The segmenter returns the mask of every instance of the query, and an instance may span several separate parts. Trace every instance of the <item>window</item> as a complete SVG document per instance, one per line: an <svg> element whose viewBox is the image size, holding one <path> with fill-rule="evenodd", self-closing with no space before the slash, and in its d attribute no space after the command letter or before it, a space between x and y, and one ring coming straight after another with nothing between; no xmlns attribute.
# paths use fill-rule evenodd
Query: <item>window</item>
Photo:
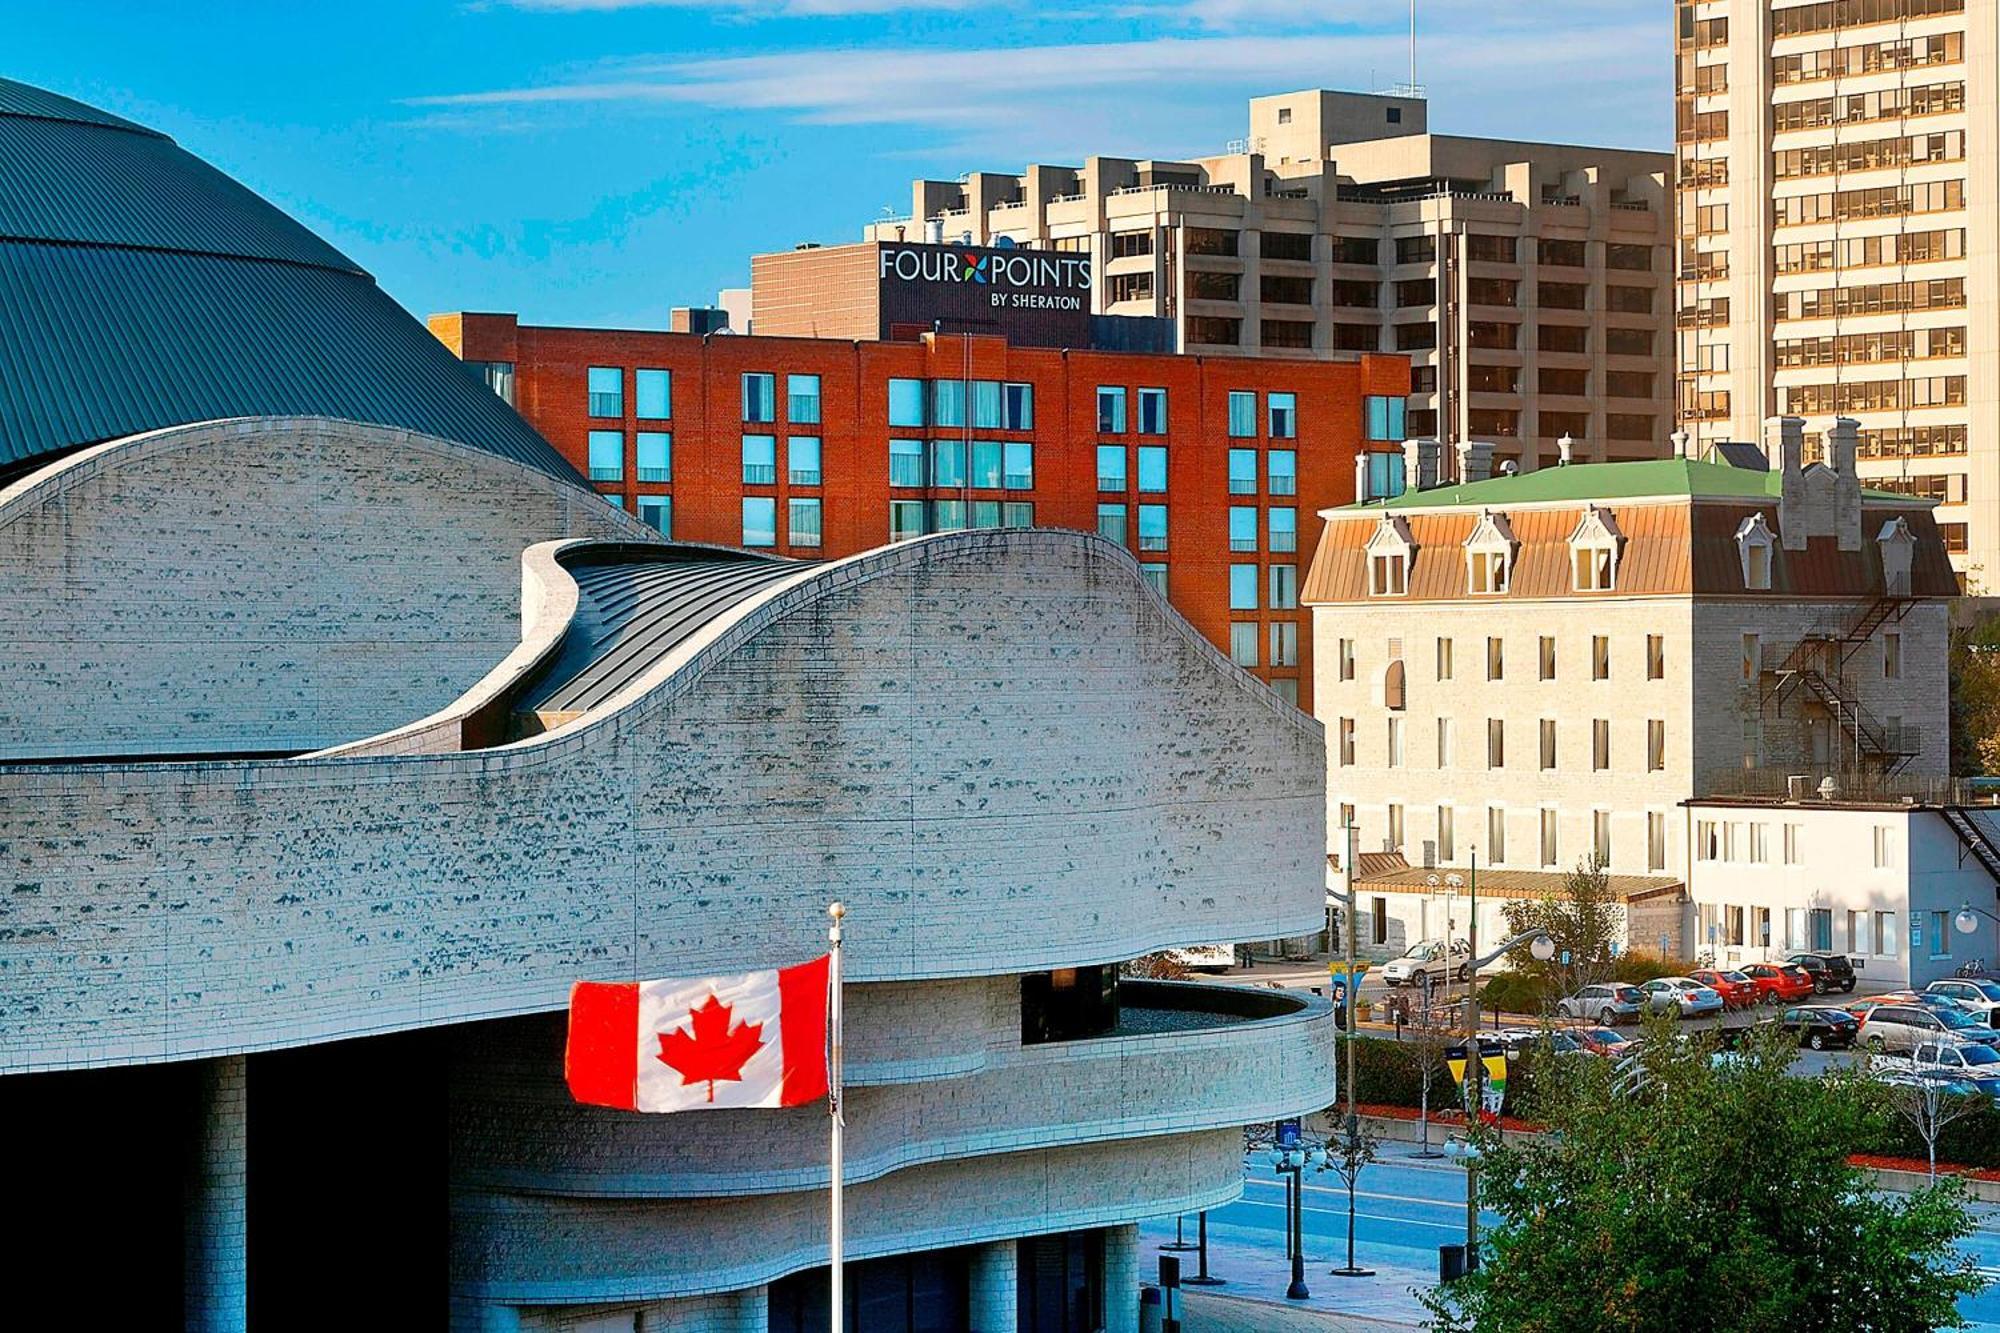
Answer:
<svg viewBox="0 0 2000 1333"><path fill-rule="evenodd" d="M795 547L818 547L822 545L822 501L818 498L793 498L788 501L788 542Z"/></svg>
<svg viewBox="0 0 2000 1333"><path fill-rule="evenodd" d="M1899 938L1895 912L1876 912L1874 916L1875 928L1875 939L1878 955L1892 958L1897 955Z"/></svg>
<svg viewBox="0 0 2000 1333"><path fill-rule="evenodd" d="M1593 719L1592 726L1593 771L1608 771L1611 766L1610 747L1611 735L1609 719Z"/></svg>
<svg viewBox="0 0 2000 1333"><path fill-rule="evenodd" d="M1396 803L1388 804L1385 809L1387 838L1390 846L1399 849L1404 846L1404 832L1403 805Z"/></svg>
<svg viewBox="0 0 2000 1333"><path fill-rule="evenodd" d="M1002 427L1008 430L1025 431L1033 429L1034 419L1033 405L1034 397L1033 385L1025 383L1005 383L1003 387L1003 416Z"/></svg>
<svg viewBox="0 0 2000 1333"><path fill-rule="evenodd" d="M1257 455L1255 450L1235 448L1228 450L1227 464L1228 470L1228 490L1231 495L1254 495L1258 493Z"/></svg>
<svg viewBox="0 0 2000 1333"><path fill-rule="evenodd" d="M820 377L816 375L792 374L787 376L787 421L794 424L815 424L821 422Z"/></svg>
<svg viewBox="0 0 2000 1333"><path fill-rule="evenodd" d="M1141 551L1167 550L1168 540L1168 506L1153 504L1138 505L1139 547Z"/></svg>
<svg viewBox="0 0 2000 1333"><path fill-rule="evenodd" d="M1894 831L1891 825L1876 825L1873 829L1873 863L1876 868L1891 868L1894 864Z"/></svg>
<svg viewBox="0 0 2000 1333"><path fill-rule="evenodd" d="M1256 413L1256 394L1252 391L1230 391L1228 395L1228 435L1233 438L1255 438L1257 434Z"/></svg>
<svg viewBox="0 0 2000 1333"><path fill-rule="evenodd" d="M1338 720L1338 761L1341 766L1353 766L1355 762L1355 719L1347 717L1343 717ZM1250 650L1254 655L1256 646L1254 626L1250 626L1251 633Z"/></svg>
<svg viewBox="0 0 2000 1333"><path fill-rule="evenodd" d="M964 530L967 525L966 503L961 500L937 500L932 503L932 531L938 533Z"/></svg>
<svg viewBox="0 0 2000 1333"><path fill-rule="evenodd" d="M741 455L742 479L745 484L772 485L776 479L776 438L769 435L743 435L741 439Z"/></svg>
<svg viewBox="0 0 2000 1333"><path fill-rule="evenodd" d="M961 488L967 484L966 460L964 442L960 440L933 440L930 445L931 465L930 486Z"/></svg>
<svg viewBox="0 0 2000 1333"><path fill-rule="evenodd" d="M1297 485L1296 470L1296 451L1285 449L1271 449L1267 455L1267 487L1272 496L1287 496L1296 494Z"/></svg>
<svg viewBox="0 0 2000 1333"><path fill-rule="evenodd" d="M1229 549L1233 552L1254 552L1258 550L1257 517L1257 508L1246 506L1232 506L1229 510Z"/></svg>
<svg viewBox="0 0 2000 1333"><path fill-rule="evenodd" d="M1453 679L1454 665L1453 639L1446 637L1439 637L1436 641L1436 680L1445 681Z"/></svg>
<svg viewBox="0 0 2000 1333"><path fill-rule="evenodd" d="M1950 957L1950 934L1949 915L1946 911L1934 910L1929 913L1929 951L1932 959Z"/></svg>
<svg viewBox="0 0 2000 1333"><path fill-rule="evenodd" d="M618 481L623 479L624 436L621 431L592 430L588 434L588 478L593 481Z"/></svg>
<svg viewBox="0 0 2000 1333"><path fill-rule="evenodd" d="M671 374L669 370L641 368L635 371L635 413L640 419L666 419L671 417Z"/></svg>
<svg viewBox="0 0 2000 1333"><path fill-rule="evenodd" d="M1486 639L1486 680L1495 681L1504 679L1504 641L1501 637L1493 636Z"/></svg>
<svg viewBox="0 0 2000 1333"><path fill-rule="evenodd" d="M658 530L663 536L672 537L671 512L672 497L663 495L640 495L637 501L637 511L639 519Z"/></svg>
<svg viewBox="0 0 2000 1333"><path fill-rule="evenodd" d="M1354 639L1338 639L1336 652L1338 675L1338 679L1344 682L1352 682L1356 677L1356 660Z"/></svg>
<svg viewBox="0 0 2000 1333"><path fill-rule="evenodd" d="M891 500L890 505L890 541L894 543L924 535L923 502L908 500Z"/></svg>
<svg viewBox="0 0 2000 1333"><path fill-rule="evenodd" d="M1739 527L1736 534L1739 549L1745 588L1751 590L1767 590L1771 587L1772 553L1777 540L1760 513L1744 521Z"/></svg>
<svg viewBox="0 0 2000 1333"><path fill-rule="evenodd" d="M1126 390L1121 387L1100 386L1097 391L1098 432L1109 434L1123 434L1126 429Z"/></svg>
<svg viewBox="0 0 2000 1333"><path fill-rule="evenodd" d="M622 370L617 367L591 366L587 372L588 400L588 413L591 417L608 418L622 418L624 414L623 405Z"/></svg>
<svg viewBox="0 0 2000 1333"><path fill-rule="evenodd" d="M1487 722L1487 765L1489 769L1499 769L1505 767L1505 725L1503 719L1489 718Z"/></svg>
<svg viewBox="0 0 2000 1333"><path fill-rule="evenodd" d="M1099 444L1097 448L1097 489L1101 492L1123 492L1127 489L1126 452L1124 446Z"/></svg>
<svg viewBox="0 0 2000 1333"><path fill-rule="evenodd" d="M1253 622L1232 622L1230 626L1230 650L1232 662L1241 667L1252 668L1259 666L1259 626ZM1351 737L1345 737L1345 743L1351 748ZM1351 758L1343 761L1351 763Z"/></svg>
<svg viewBox="0 0 2000 1333"><path fill-rule="evenodd" d="M1648 840L1647 867L1649 871L1665 870L1667 862L1667 823L1665 813L1654 811L1647 814L1647 828Z"/></svg>
<svg viewBox="0 0 2000 1333"><path fill-rule="evenodd" d="M1167 491L1167 449L1162 446L1140 446L1137 450L1137 472L1138 490L1142 492L1158 493Z"/></svg>
<svg viewBox="0 0 2000 1333"><path fill-rule="evenodd" d="M1505 819L1503 807L1494 806L1487 809L1487 850L1490 864L1503 864L1506 859Z"/></svg>
<svg viewBox="0 0 2000 1333"><path fill-rule="evenodd" d="M970 383L971 397L972 423L975 428L986 429L998 429L1002 422L1001 399L1001 386L997 381L980 380Z"/></svg>
<svg viewBox="0 0 2000 1333"><path fill-rule="evenodd" d="M1741 634L1741 677L1747 681L1754 681L1759 673L1761 652L1759 635L1752 633Z"/></svg>
<svg viewBox="0 0 2000 1333"><path fill-rule="evenodd" d="M1557 810L1545 807L1539 810L1539 852L1540 864L1544 866L1555 866L1558 860L1558 826L1559 818Z"/></svg>
<svg viewBox="0 0 2000 1333"><path fill-rule="evenodd" d="M1001 488L1003 471L1002 442L995 440L974 440L971 445L971 465L969 477L970 483L974 488L995 489Z"/></svg>
<svg viewBox="0 0 2000 1333"><path fill-rule="evenodd" d="M1280 393L1275 392L1267 394L1267 435L1273 439L1290 439L1296 437L1296 395L1292 393Z"/></svg>
<svg viewBox="0 0 2000 1333"><path fill-rule="evenodd" d="M1609 637L1600 635L1592 638L1592 680L1602 681L1610 679Z"/></svg>
<svg viewBox="0 0 2000 1333"><path fill-rule="evenodd" d="M1664 678L1664 637L1660 635L1648 635L1646 639L1647 666L1646 675L1648 680L1660 680Z"/></svg>
<svg viewBox="0 0 2000 1333"><path fill-rule="evenodd" d="M1005 490L1033 489L1034 480L1033 443L1023 441L1008 441L1003 446L1004 471L1003 476Z"/></svg>
<svg viewBox="0 0 2000 1333"><path fill-rule="evenodd" d="M1269 628L1270 650L1270 665L1276 667L1294 667L1298 665L1298 653L1297 646L1298 626L1294 621L1272 623Z"/></svg>
<svg viewBox="0 0 2000 1333"><path fill-rule="evenodd" d="M892 427L921 427L925 425L923 381L914 379L890 379L888 383L888 424Z"/></svg>
<svg viewBox="0 0 2000 1333"><path fill-rule="evenodd" d="M788 479L793 486L819 486L822 481L821 454L821 441L818 437L806 436L793 436L786 441Z"/></svg>
<svg viewBox="0 0 2000 1333"><path fill-rule="evenodd" d="M752 372L743 374L741 378L742 420L746 422L761 423L772 422L775 418L775 378L773 374Z"/></svg>
<svg viewBox="0 0 2000 1333"><path fill-rule="evenodd" d="M1282 700L1296 708L1298 704L1298 680L1293 678L1276 678L1266 682L1270 687Z"/></svg>
<svg viewBox="0 0 2000 1333"><path fill-rule="evenodd" d="M1885 679L1900 679L1902 675L1902 636L1900 632L1889 632L1884 635L1883 675Z"/></svg>
<svg viewBox="0 0 2000 1333"><path fill-rule="evenodd" d="M1259 567L1255 564L1232 564L1230 568L1229 591L1229 606L1231 610L1258 610L1260 575Z"/></svg>
<svg viewBox="0 0 2000 1333"><path fill-rule="evenodd" d="M1555 720L1546 718L1539 721L1539 754L1540 768L1544 771L1551 771L1557 768L1558 758L1557 733L1557 724Z"/></svg>
<svg viewBox="0 0 2000 1333"><path fill-rule="evenodd" d="M1748 827L1748 861L1752 864L1765 864L1769 862L1768 849L1768 826L1762 822L1751 822Z"/></svg>
<svg viewBox="0 0 2000 1333"><path fill-rule="evenodd" d="M663 483L672 481L671 449L671 434L660 432L641 431L636 433L637 481Z"/></svg>
<svg viewBox="0 0 2000 1333"><path fill-rule="evenodd" d="M1269 608L1275 610L1297 609L1297 567L1293 564L1274 564L1269 567Z"/></svg>
<svg viewBox="0 0 2000 1333"><path fill-rule="evenodd" d="M1143 579L1163 598L1168 595L1168 566L1163 563L1142 563L1140 567Z"/></svg>
<svg viewBox="0 0 2000 1333"><path fill-rule="evenodd" d="M1292 552L1297 549L1296 510L1290 507L1272 507L1267 513L1268 525L1269 550L1273 552Z"/></svg>
<svg viewBox="0 0 2000 1333"><path fill-rule="evenodd" d="M1446 717L1439 717L1436 722L1437 734L1437 767L1441 770L1450 768L1453 762L1454 750L1454 732L1453 719Z"/></svg>
<svg viewBox="0 0 2000 1333"><path fill-rule="evenodd" d="M1436 844L1437 857L1441 863L1449 864L1455 858L1454 819L1453 807L1439 805L1436 809L1436 827L1437 831Z"/></svg>
<svg viewBox="0 0 2000 1333"><path fill-rule="evenodd" d="M1538 667L1539 679L1543 681L1553 681L1557 676L1557 640L1552 636L1541 636L1539 640L1539 660Z"/></svg>
<svg viewBox="0 0 2000 1333"><path fill-rule="evenodd" d="M1783 863L1789 865L1799 864L1800 836L1803 826L1796 822L1783 824L1781 832L1782 854Z"/></svg>
<svg viewBox="0 0 2000 1333"><path fill-rule="evenodd" d="M1665 721L1660 719L1652 719L1647 721L1647 770L1653 772L1664 771L1666 738Z"/></svg>
<svg viewBox="0 0 2000 1333"><path fill-rule="evenodd" d="M741 504L742 520L742 544L747 547L770 547L776 545L776 501L771 496L744 497Z"/></svg>
<svg viewBox="0 0 2000 1333"><path fill-rule="evenodd" d="M890 453L890 482L891 486L918 487L924 486L924 452L923 441L916 439L891 439L889 443Z"/></svg>
<svg viewBox="0 0 2000 1333"><path fill-rule="evenodd" d="M1369 563L1370 579L1370 594L1376 596L1403 596L1407 589L1407 557L1402 551L1370 555Z"/></svg>
<svg viewBox="0 0 2000 1333"><path fill-rule="evenodd" d="M1128 510L1123 504L1098 504L1097 509L1097 532L1102 536L1122 546L1128 541Z"/></svg>
<svg viewBox="0 0 2000 1333"><path fill-rule="evenodd" d="M1373 441L1400 441L1406 437L1406 400L1400 397L1370 395L1365 398L1366 437Z"/></svg>
<svg viewBox="0 0 2000 1333"><path fill-rule="evenodd" d="M1470 592L1483 595L1506 593L1508 584L1508 552L1502 549L1468 551Z"/></svg>
<svg viewBox="0 0 2000 1333"><path fill-rule="evenodd" d="M1137 391L1138 421L1138 432L1142 434L1157 435L1167 433L1167 391L1163 388L1142 388Z"/></svg>

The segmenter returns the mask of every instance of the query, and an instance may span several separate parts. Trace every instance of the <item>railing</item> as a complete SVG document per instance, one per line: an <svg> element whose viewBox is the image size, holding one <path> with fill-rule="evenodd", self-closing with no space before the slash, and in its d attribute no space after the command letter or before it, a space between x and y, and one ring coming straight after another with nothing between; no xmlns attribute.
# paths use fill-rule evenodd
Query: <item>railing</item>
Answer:
<svg viewBox="0 0 2000 1333"><path fill-rule="evenodd" d="M997 212L1022 208L1026 207L1026 201L1022 199L1003 201L991 205L989 212Z"/></svg>
<svg viewBox="0 0 2000 1333"><path fill-rule="evenodd" d="M1884 773L1868 768L1855 769L1808 765L1789 769L1768 767L1715 769L1703 775L1697 798L1738 798L1779 803L1820 803L1818 785L1823 777L1832 776L1836 784L1835 802L2000 807L2000 784L1990 780ZM1789 788L1793 777L1803 778L1801 797L1793 798ZM1917 728L1903 728L1904 734L1916 734Z"/></svg>
<svg viewBox="0 0 2000 1333"><path fill-rule="evenodd" d="M1639 212L1652 212L1650 203L1643 201L1626 200L1628 201L1615 201L1610 204L1612 210Z"/></svg>
<svg viewBox="0 0 2000 1333"><path fill-rule="evenodd" d="M1160 182L1152 184L1121 187L1108 192L1111 197L1164 190L1219 195L1233 195L1238 193L1233 186L1174 182Z"/></svg>

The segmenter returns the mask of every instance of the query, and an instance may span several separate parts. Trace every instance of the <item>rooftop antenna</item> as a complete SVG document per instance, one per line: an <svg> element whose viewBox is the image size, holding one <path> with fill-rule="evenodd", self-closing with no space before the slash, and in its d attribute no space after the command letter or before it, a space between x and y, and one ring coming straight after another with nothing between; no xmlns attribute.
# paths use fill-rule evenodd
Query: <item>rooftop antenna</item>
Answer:
<svg viewBox="0 0 2000 1333"><path fill-rule="evenodd" d="M1409 9L1409 84L1413 90L1417 85L1417 51L1416 0L1410 0Z"/></svg>

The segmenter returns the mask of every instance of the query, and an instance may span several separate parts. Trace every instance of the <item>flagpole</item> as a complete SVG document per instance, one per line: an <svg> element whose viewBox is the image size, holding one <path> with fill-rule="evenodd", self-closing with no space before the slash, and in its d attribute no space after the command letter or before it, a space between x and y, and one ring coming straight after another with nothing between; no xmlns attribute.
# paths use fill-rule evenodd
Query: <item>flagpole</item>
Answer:
<svg viewBox="0 0 2000 1333"><path fill-rule="evenodd" d="M843 1225L843 1141L844 1115L842 1077L842 922L846 911L842 903L829 904L829 946L828 1072L830 1136L830 1333L842 1333L844 1314L843 1269L844 1234Z"/></svg>

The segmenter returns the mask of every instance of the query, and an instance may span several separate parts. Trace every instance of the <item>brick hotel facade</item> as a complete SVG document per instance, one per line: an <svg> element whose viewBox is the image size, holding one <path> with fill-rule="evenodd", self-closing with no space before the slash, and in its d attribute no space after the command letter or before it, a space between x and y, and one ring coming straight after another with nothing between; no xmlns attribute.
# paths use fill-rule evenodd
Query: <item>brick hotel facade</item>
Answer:
<svg viewBox="0 0 2000 1333"><path fill-rule="evenodd" d="M1132 550L1148 578L1208 639L1287 698L1310 707L1310 636L1298 596L1299 576L1319 536L1319 511L1354 499L1358 454L1398 447L1410 372L1402 356L1307 362L1022 348L997 337L927 336L916 343L744 337L526 326L509 313L434 315L432 331L471 364L608 497L676 539L752 547L805 558L837 558L933 531L1038 526L1096 531Z"/></svg>

